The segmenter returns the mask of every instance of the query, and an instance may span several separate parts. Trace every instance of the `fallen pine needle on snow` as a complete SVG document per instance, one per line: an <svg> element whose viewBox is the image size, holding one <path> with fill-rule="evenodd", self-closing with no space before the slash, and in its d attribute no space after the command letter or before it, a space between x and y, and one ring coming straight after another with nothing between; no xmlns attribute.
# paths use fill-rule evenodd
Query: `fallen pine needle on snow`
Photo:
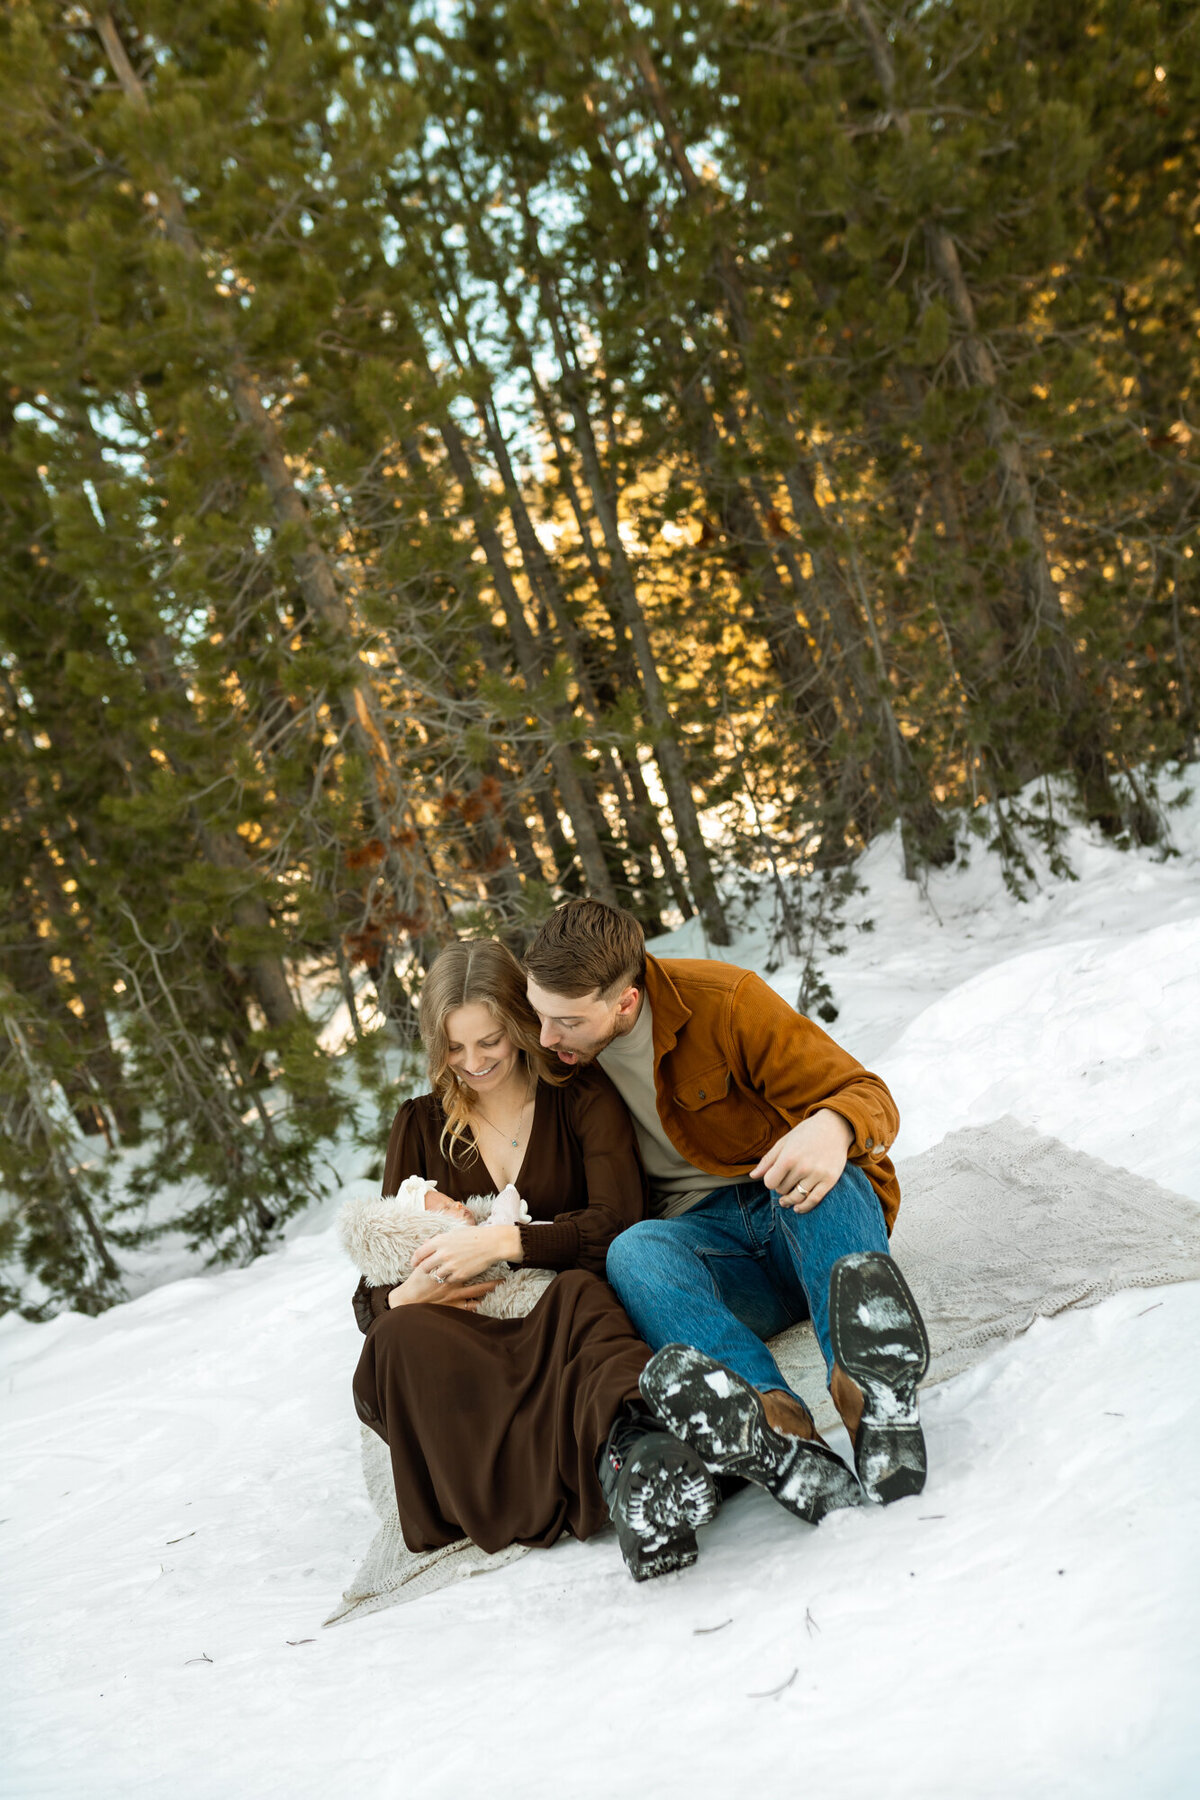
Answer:
<svg viewBox="0 0 1200 1800"><path fill-rule="evenodd" d="M821 1629L818 1623L813 1617L810 1610L806 1607L805 1616L805 1625L810 1637L815 1629L818 1633Z"/></svg>
<svg viewBox="0 0 1200 1800"><path fill-rule="evenodd" d="M720 1624L712 1627L698 1628L694 1628L693 1635L705 1635L717 1632L723 1629L732 1623L732 1619L728 1619Z"/></svg>
<svg viewBox="0 0 1200 1800"><path fill-rule="evenodd" d="M185 1666L196 1663L202 1662L212 1664L214 1659L203 1653L199 1657L190 1659L185 1659Z"/></svg>
<svg viewBox="0 0 1200 1800"><path fill-rule="evenodd" d="M316 1640L312 1637L299 1640L286 1640L286 1643L291 1646L295 1646L314 1642Z"/></svg>
<svg viewBox="0 0 1200 1800"><path fill-rule="evenodd" d="M1158 1302L1138 1313L1135 1317L1139 1318L1144 1316L1148 1313L1158 1309L1164 1303Z"/></svg>
<svg viewBox="0 0 1200 1800"><path fill-rule="evenodd" d="M747 1697L754 1698L777 1698L793 1684L798 1675L798 1667L795 1667L788 1678L775 1689L748 1694Z"/></svg>
<svg viewBox="0 0 1200 1800"><path fill-rule="evenodd" d="M171 1540L167 1540L167 1546L171 1546L196 1535L195 1529L193 1531Z"/></svg>

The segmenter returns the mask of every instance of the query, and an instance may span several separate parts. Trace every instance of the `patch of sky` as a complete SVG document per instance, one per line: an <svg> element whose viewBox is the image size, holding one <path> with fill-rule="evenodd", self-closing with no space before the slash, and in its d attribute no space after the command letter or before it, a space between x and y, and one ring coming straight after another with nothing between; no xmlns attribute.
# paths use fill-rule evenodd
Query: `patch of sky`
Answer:
<svg viewBox="0 0 1200 1800"><path fill-rule="evenodd" d="M89 408L88 415L103 461L119 469L128 478L139 479L145 476L143 436L112 407ZM31 426L41 435L57 442L70 442L55 418L33 402L20 402L14 409L14 418L21 423ZM93 486L87 497L94 512L98 505L98 496ZM85 491L92 485L85 481Z"/></svg>
<svg viewBox="0 0 1200 1800"><path fill-rule="evenodd" d="M97 523L101 529L106 529L106 522L94 484L90 478L84 478L81 484L82 490L89 503L90 508Z"/></svg>
<svg viewBox="0 0 1200 1800"><path fill-rule="evenodd" d="M326 21L330 29L348 34L339 47L353 49L353 37L373 39L377 36L374 24L361 18L350 18L346 16L347 8L337 0L332 0L324 9Z"/></svg>
<svg viewBox="0 0 1200 1800"><path fill-rule="evenodd" d="M411 9L411 19L415 25L427 20L441 33L450 33L461 18L464 10L461 0L416 0Z"/></svg>
<svg viewBox="0 0 1200 1800"><path fill-rule="evenodd" d="M381 253L388 266L394 268L400 264L403 258L404 246L402 233L393 221L385 219L380 221L379 236Z"/></svg>
<svg viewBox="0 0 1200 1800"><path fill-rule="evenodd" d="M179 650L186 653L205 643L209 638L214 623L208 608L189 604L176 613L175 624L176 642Z"/></svg>
<svg viewBox="0 0 1200 1800"><path fill-rule="evenodd" d="M111 406L89 408L89 420L103 443L103 452L107 460L121 461L124 453L143 443L143 433L135 424L125 418L119 410Z"/></svg>

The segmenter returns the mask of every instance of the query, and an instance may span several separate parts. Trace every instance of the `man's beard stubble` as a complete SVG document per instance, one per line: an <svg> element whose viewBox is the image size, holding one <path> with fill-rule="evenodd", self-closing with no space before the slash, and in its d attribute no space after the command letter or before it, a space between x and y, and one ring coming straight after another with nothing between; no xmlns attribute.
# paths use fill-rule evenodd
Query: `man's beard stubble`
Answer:
<svg viewBox="0 0 1200 1800"><path fill-rule="evenodd" d="M585 1066L593 1063L621 1034L615 1023L606 1036L594 1045L585 1049L572 1049L568 1052L574 1059L574 1066Z"/></svg>

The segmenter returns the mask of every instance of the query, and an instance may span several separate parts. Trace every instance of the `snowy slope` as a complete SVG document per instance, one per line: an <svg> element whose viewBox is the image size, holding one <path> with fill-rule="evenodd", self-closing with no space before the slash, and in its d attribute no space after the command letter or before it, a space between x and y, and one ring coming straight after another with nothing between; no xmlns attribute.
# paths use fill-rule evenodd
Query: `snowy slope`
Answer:
<svg viewBox="0 0 1200 1800"><path fill-rule="evenodd" d="M509 1570L334 1629L320 1627L371 1534L347 1384L360 1343L347 1305L352 1279L328 1231L314 1232L245 1270L169 1282L98 1319L0 1320L5 1475L0 1508L7 1673L0 1687L0 1796L172 1795L172 1800L453 1796L477 1785L494 1796L842 1795L846 1800L1183 1799L1198 1792L1200 1410L1193 1373L1200 1287L1141 1291L1042 1325L924 1402L933 1473L924 1495L881 1513L838 1514L811 1532L754 1491L737 1497L706 1534L696 1570L636 1588L609 1537L529 1556ZM1004 893L983 854L918 891L901 880L894 843L873 846L849 914L847 954L832 966L840 1039L890 1080L906 1118L899 1152L915 1153L953 1127L1006 1112L1199 1199L1200 803L1172 815L1178 857L1123 856L1078 832L1069 850L1081 880L1049 879L1023 907ZM784 966L770 978L793 999L799 972ZM699 949L686 930L663 949Z"/></svg>

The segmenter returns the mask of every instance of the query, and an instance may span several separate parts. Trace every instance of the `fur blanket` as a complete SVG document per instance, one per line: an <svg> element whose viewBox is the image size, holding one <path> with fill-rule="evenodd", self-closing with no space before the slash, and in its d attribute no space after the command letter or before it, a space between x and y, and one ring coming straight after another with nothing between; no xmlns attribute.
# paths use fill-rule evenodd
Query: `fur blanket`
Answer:
<svg viewBox="0 0 1200 1800"><path fill-rule="evenodd" d="M414 1255L421 1245L442 1231L472 1230L473 1226L457 1215L424 1211L424 1190L433 1184L411 1177L394 1197L356 1196L345 1200L336 1219L340 1241L354 1265L372 1286L396 1286L411 1272ZM518 1318L528 1314L554 1278L552 1271L496 1263L479 1280L497 1280L499 1285L479 1302L478 1313L499 1318ZM465 1203L475 1227L492 1221L496 1213L507 1223L528 1213L514 1190L507 1189L497 1196L474 1196Z"/></svg>

